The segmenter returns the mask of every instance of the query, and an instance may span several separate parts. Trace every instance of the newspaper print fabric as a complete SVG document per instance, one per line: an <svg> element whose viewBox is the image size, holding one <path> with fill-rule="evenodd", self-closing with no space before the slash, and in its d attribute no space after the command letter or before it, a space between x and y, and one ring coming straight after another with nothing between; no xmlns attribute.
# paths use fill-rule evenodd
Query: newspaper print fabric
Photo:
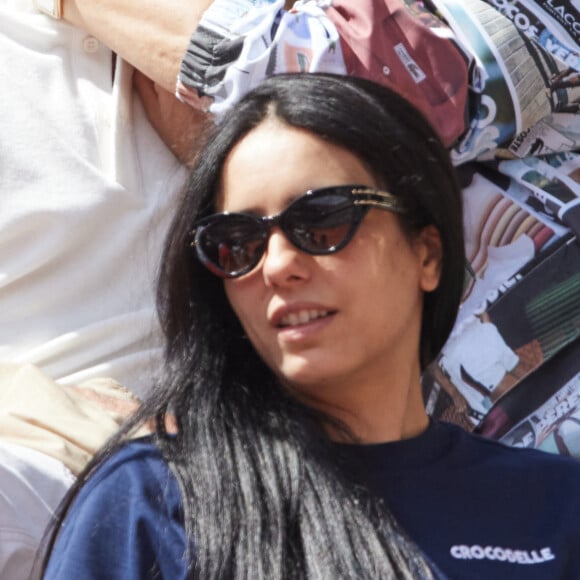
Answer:
<svg viewBox="0 0 580 580"><path fill-rule="evenodd" d="M339 74L346 74L338 32L323 10L324 2L305 2L291 12L283 10L284 0L215 0L203 16L195 32L183 61L177 85L177 95L182 101L218 116L231 107L242 96L267 76L287 72L325 72Z"/></svg>
<svg viewBox="0 0 580 580"><path fill-rule="evenodd" d="M468 283L455 329L438 360L424 375L424 391L429 409L434 414L511 445L535 447L580 457L580 249L577 236L580 231L580 159L577 153L580 134L580 64L577 41L580 21L573 2L551 0L536 2L529 0L433 0L439 15L449 23L462 47L474 58L471 70L472 111L469 129L451 151L464 185L466 252L474 274Z"/></svg>
<svg viewBox="0 0 580 580"><path fill-rule="evenodd" d="M356 0L313 0L295 3L291 11L283 10L283 0L216 0L203 16L184 57L177 85L177 97L193 106L204 109L218 116L233 105L244 94L267 76L287 72L322 72L363 76L397 90L427 116L445 144L450 146L465 130L468 92L466 55L456 44L454 36L446 24L416 3L412 10L401 0Z"/></svg>
<svg viewBox="0 0 580 580"><path fill-rule="evenodd" d="M389 45L394 53L401 38L378 39L373 34L393 35L375 14L404 10L427 42L435 36L449 40L464 69L464 98L455 86L457 110L447 123L461 128L445 140L462 181L465 212L466 252L471 270L455 329L440 356L423 374L423 390L429 413L515 446L528 446L580 457L580 247L577 239L580 227L580 17L574 0L385 0L356 4L356 16L374 23L374 31L358 37L358 50L367 51L388 71ZM332 1L297 2L292 11L284 11L282 1L250 0L216 0L195 32L179 78L178 93L181 99L218 115L266 75L290 71L348 73L353 33L333 13ZM428 67L412 53L413 43L407 41L397 55L413 82L398 81L392 86L416 104L420 100L423 78L445 80L445 63L430 63ZM448 127L437 127L437 116L426 107L422 109L442 135ZM337 0L335 4L343 10L354 4Z"/></svg>

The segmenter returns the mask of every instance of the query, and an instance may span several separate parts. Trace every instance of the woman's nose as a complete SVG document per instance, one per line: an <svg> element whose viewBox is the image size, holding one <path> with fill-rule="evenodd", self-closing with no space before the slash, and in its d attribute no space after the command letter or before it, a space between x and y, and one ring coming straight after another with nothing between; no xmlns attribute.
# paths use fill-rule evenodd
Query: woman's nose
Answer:
<svg viewBox="0 0 580 580"><path fill-rule="evenodd" d="M309 276L309 268L308 263L311 257L294 246L279 227L275 227L271 230L265 254L262 269L266 284L271 285L281 285L294 282L305 279Z"/></svg>

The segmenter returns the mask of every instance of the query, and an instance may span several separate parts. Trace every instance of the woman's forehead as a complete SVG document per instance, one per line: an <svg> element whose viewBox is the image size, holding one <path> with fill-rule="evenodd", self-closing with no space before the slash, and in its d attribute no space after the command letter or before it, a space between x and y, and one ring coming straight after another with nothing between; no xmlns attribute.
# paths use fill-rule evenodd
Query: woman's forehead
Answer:
<svg viewBox="0 0 580 580"><path fill-rule="evenodd" d="M265 215L279 212L294 199L310 189L355 183L373 186L378 185L372 174L357 155L304 129L292 127L276 121L267 121L254 129L239 141L225 160L221 173L220 186L216 196L216 210L221 211L245 211Z"/></svg>

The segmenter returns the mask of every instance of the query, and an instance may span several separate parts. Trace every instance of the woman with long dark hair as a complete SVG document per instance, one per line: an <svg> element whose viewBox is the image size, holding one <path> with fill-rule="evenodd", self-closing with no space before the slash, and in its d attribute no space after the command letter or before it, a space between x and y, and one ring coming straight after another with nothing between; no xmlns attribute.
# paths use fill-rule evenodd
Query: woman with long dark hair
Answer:
<svg viewBox="0 0 580 580"><path fill-rule="evenodd" d="M160 274L159 309L166 337L166 369L157 389L128 424L86 470L68 498L49 544L45 578L410 578L502 576L555 578L571 569L570 548L580 535L567 523L556 541L527 512L542 490L535 489L530 499L513 493L529 475L542 473L542 486L577 483L580 469L575 463L534 452L520 452L473 437L454 427L430 421L422 404L420 372L437 355L452 329L460 299L464 268L461 197L447 153L425 119L401 97L371 82L327 75L290 75L270 78L244 98L205 141L167 240ZM135 427L154 419L154 436L127 441ZM554 505L536 514L541 519L564 511ZM578 516L578 500L571 509Z"/></svg>

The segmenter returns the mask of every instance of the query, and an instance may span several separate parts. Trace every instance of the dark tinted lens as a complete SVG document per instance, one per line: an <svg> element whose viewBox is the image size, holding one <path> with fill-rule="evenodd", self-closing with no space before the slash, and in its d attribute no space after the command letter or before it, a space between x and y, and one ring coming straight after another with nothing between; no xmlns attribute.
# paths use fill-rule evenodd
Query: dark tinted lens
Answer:
<svg viewBox="0 0 580 580"><path fill-rule="evenodd" d="M263 252L268 233L266 228L261 227L260 223L248 216L221 216L209 224L203 227L197 241L200 250L206 259L223 272L230 275L254 267L260 259Z"/></svg>
<svg viewBox="0 0 580 580"><path fill-rule="evenodd" d="M361 212L361 208L355 206L350 194L326 190L320 194L315 194L301 198L287 209L284 215L282 226L287 234L297 246L304 250L314 253L323 253L343 244L350 236L358 221L358 216Z"/></svg>

